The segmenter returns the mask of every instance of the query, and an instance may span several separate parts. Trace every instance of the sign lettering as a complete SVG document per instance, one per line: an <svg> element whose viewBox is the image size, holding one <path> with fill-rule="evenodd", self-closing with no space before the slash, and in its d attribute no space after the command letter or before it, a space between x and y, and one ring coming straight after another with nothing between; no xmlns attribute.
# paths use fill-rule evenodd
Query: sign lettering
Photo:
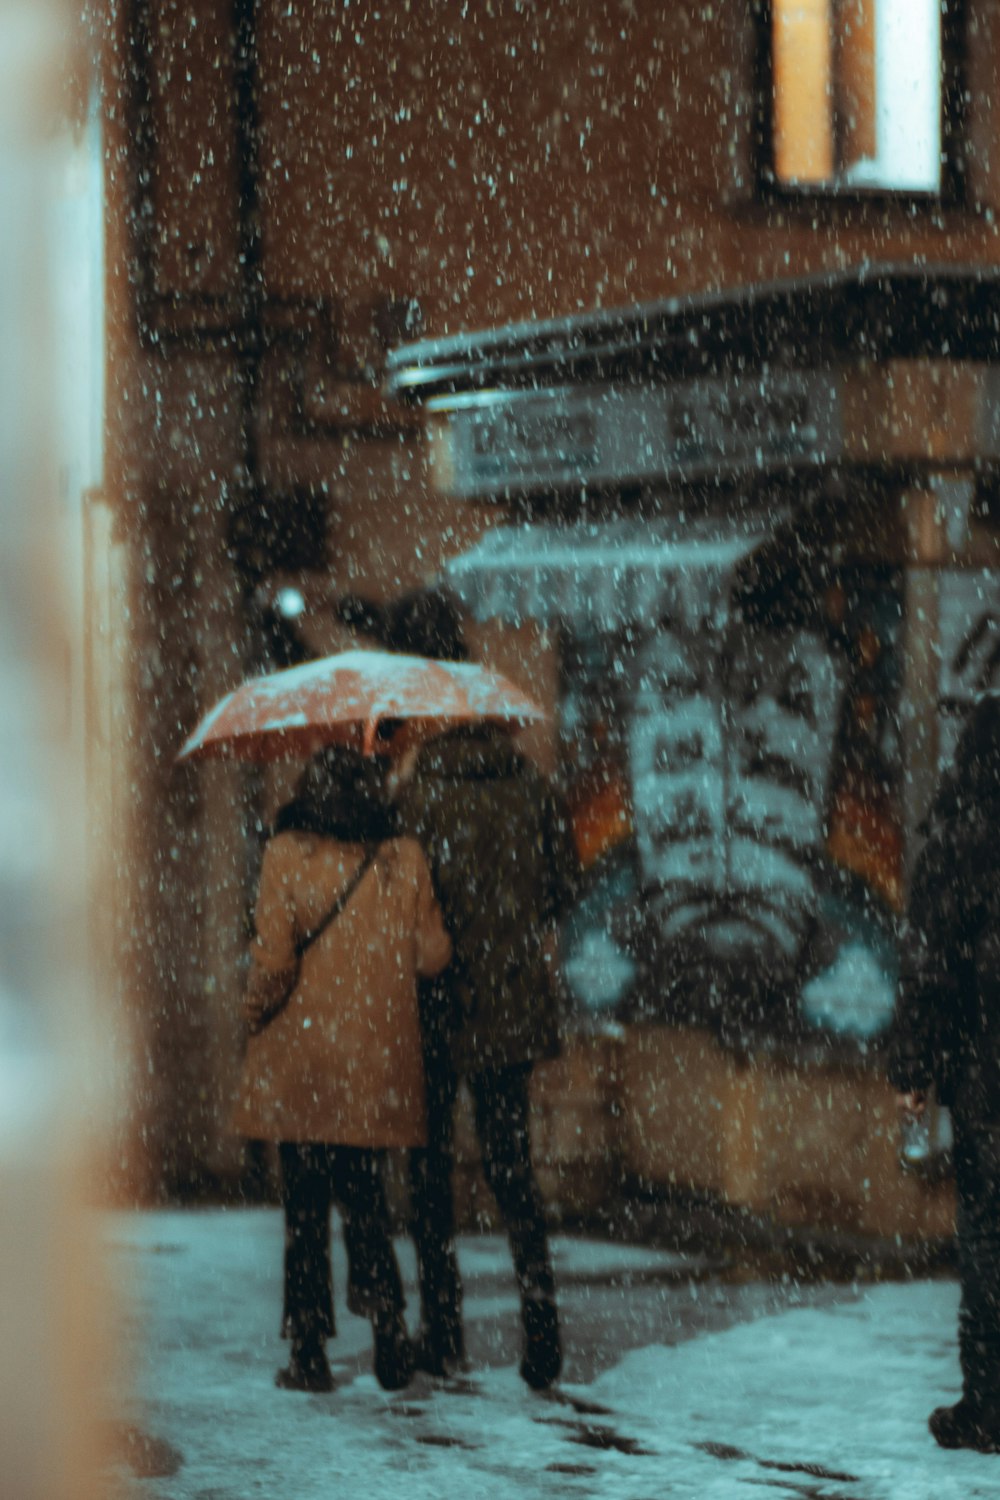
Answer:
<svg viewBox="0 0 1000 1500"><path fill-rule="evenodd" d="M439 406L448 411L453 490L464 496L482 496L514 489L568 488L649 480L676 481L798 465L828 464L842 452L842 428L837 377L819 372L778 372L763 376L697 380L664 386L572 387L534 392L493 392L450 409L445 398Z"/></svg>

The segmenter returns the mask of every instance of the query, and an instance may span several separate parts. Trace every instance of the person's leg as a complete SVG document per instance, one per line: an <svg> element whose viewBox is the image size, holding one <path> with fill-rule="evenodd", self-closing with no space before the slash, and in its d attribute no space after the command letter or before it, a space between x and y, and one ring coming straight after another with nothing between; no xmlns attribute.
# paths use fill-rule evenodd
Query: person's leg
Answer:
<svg viewBox="0 0 1000 1500"><path fill-rule="evenodd" d="M529 1108L530 1064L517 1067L477 1071L470 1079L486 1178L495 1196L508 1233L521 1300L525 1335L525 1351L520 1373L535 1388L545 1388L557 1378L561 1367L561 1351L554 1283L542 1201L532 1166L530 1151Z"/></svg>
<svg viewBox="0 0 1000 1500"><path fill-rule="evenodd" d="M381 1171L380 1153L370 1149L341 1146L331 1149L335 1195L341 1211L352 1286L362 1310L371 1318L374 1335L374 1367L378 1380L386 1389L398 1389L408 1384L413 1372L413 1354L403 1318L405 1298L391 1236L391 1227Z"/></svg>
<svg viewBox="0 0 1000 1500"><path fill-rule="evenodd" d="M277 1373L277 1384L293 1389L326 1390L333 1385L324 1346L335 1331L330 1250L331 1181L326 1147L316 1144L282 1143L278 1146L285 1227L284 1254L284 1296L282 1336L291 1340L291 1356L288 1366Z"/></svg>
<svg viewBox="0 0 1000 1500"><path fill-rule="evenodd" d="M959 1339L965 1396L982 1408L990 1409L994 1417L1000 1417L1000 1124L981 1125L972 1133L959 1201L959 1262L962 1291L959 1319Z"/></svg>
<svg viewBox="0 0 1000 1500"><path fill-rule="evenodd" d="M454 1112L458 1081L452 1058L448 992L440 985L425 981L419 988L428 1124L427 1146L410 1150L412 1232L417 1256L421 1309L421 1330L416 1347L417 1366L435 1375L445 1375L463 1362L462 1291L455 1247L455 1224L452 1181Z"/></svg>
<svg viewBox="0 0 1000 1500"><path fill-rule="evenodd" d="M946 1447L969 1447L991 1451L1000 1451L1000 1126L965 1125L955 1122L955 1156L958 1256L961 1296L959 1315L959 1349L963 1380L963 1397L956 1406L937 1409L931 1416L930 1427L938 1443Z"/></svg>

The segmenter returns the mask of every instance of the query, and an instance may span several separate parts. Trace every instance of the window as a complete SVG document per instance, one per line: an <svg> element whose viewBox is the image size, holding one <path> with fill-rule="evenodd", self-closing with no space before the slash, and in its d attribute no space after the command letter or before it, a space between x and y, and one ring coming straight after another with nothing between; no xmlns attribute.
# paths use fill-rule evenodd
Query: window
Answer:
<svg viewBox="0 0 1000 1500"><path fill-rule="evenodd" d="M943 19L942 0L771 0L767 16L770 98L767 177L776 189L941 194L944 187L946 60L950 27Z"/></svg>

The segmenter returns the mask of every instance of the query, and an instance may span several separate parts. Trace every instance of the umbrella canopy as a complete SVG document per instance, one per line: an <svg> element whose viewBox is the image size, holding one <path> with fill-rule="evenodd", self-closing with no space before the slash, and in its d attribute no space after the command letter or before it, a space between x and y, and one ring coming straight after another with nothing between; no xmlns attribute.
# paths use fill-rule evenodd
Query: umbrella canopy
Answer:
<svg viewBox="0 0 1000 1500"><path fill-rule="evenodd" d="M354 743L370 754L375 748L380 723L393 720L418 721L429 730L484 720L516 727L544 719L544 711L528 696L498 673L474 663L454 663L375 650L353 650L248 680L211 709L183 744L177 759L228 758L260 763L306 757L326 743Z"/></svg>

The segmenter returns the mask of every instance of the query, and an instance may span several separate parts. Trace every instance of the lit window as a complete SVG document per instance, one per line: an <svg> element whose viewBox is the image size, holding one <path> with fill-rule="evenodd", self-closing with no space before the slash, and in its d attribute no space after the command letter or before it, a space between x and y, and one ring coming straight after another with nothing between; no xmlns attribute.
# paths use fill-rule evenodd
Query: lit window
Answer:
<svg viewBox="0 0 1000 1500"><path fill-rule="evenodd" d="M942 182L942 45L941 0L772 0L770 34L772 90L772 174L777 184L794 188L838 188L938 193Z"/></svg>

